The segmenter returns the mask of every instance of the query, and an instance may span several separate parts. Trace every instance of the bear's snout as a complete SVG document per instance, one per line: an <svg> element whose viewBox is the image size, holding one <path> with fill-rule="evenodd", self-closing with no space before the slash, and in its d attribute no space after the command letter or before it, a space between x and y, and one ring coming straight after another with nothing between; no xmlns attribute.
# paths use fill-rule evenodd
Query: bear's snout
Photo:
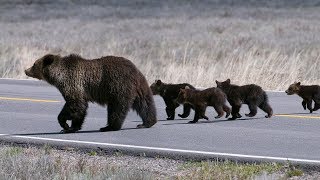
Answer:
<svg viewBox="0 0 320 180"><path fill-rule="evenodd" d="M288 95L292 95L293 93L287 90L284 92Z"/></svg>
<svg viewBox="0 0 320 180"><path fill-rule="evenodd" d="M30 77L32 77L31 68L25 70L25 74Z"/></svg>

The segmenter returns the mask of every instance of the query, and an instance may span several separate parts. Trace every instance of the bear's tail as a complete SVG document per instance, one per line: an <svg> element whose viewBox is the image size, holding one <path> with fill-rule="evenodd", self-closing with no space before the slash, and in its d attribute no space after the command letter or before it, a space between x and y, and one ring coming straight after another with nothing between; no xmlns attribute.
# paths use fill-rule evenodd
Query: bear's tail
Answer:
<svg viewBox="0 0 320 180"><path fill-rule="evenodd" d="M266 92L264 90L263 95L263 100L259 107L261 109L268 114L267 115L266 117L269 118L273 115L273 110L270 105L269 102L269 100Z"/></svg>
<svg viewBox="0 0 320 180"><path fill-rule="evenodd" d="M142 119L143 123L142 125L138 125L138 127L146 127L148 128L153 126L157 121L156 114L156 110L154 101L152 93L150 89L148 88L146 89L142 89L140 93L139 92L133 103L132 107Z"/></svg>

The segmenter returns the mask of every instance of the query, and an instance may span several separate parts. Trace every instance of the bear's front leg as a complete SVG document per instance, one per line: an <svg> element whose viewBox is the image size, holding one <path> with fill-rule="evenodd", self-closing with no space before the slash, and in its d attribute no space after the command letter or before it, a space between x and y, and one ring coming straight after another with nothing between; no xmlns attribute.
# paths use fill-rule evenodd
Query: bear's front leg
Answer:
<svg viewBox="0 0 320 180"><path fill-rule="evenodd" d="M59 132L64 133L68 133L68 132L70 128L68 124L67 123L66 124L67 120L71 120L71 115L69 111L69 108L67 103L66 102L63 108L59 114L58 117L58 121L60 125L63 129Z"/></svg>
<svg viewBox="0 0 320 180"><path fill-rule="evenodd" d="M306 104L307 104L305 100L302 101L302 105L304 109L305 111L306 109Z"/></svg>
<svg viewBox="0 0 320 180"><path fill-rule="evenodd" d="M178 114L178 116L182 118L187 118L190 114L190 110L191 112L192 105L188 104L183 104L183 114Z"/></svg>

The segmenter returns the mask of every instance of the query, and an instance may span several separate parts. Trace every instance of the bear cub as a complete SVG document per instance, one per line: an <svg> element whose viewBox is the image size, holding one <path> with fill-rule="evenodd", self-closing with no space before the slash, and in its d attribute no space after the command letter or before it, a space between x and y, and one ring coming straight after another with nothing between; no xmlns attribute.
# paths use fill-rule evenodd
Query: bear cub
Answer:
<svg viewBox="0 0 320 180"><path fill-rule="evenodd" d="M266 118L270 118L272 116L273 112L272 108L268 102L268 97L266 93L260 86L253 84L240 86L232 84L231 83L230 79L225 80L227 81L221 82L220 82L216 80L217 87L221 89L222 91L226 93L228 101L232 107L232 108L231 112L232 116L229 120L234 120L242 117L239 113L242 104L247 104L249 108L250 112L249 114L245 114L246 116L251 117L255 116L257 113L257 107L258 107L262 110L267 113Z"/></svg>
<svg viewBox="0 0 320 180"><path fill-rule="evenodd" d="M299 82L294 82L296 83L291 84L287 90L285 92L289 95L297 94L299 96L303 99L302 104L303 108L306 110L307 107L311 114L314 111L318 111L316 110L320 109L320 86L316 85L308 85L310 86L305 85L301 85L301 83ZM312 108L312 101L316 102L315 103L314 108Z"/></svg>
<svg viewBox="0 0 320 180"><path fill-rule="evenodd" d="M175 119L175 109L180 105L176 100L181 89L185 88L187 86L192 89L196 89L193 86L187 83L175 84L169 84L165 83L160 80L157 80L153 83L152 83L150 87L153 93L153 95L160 95L163 99L165 103L166 107L167 120L171 120ZM179 117L184 118L188 117L190 113L192 106L193 105L187 104L183 104L183 114L178 114Z"/></svg>
<svg viewBox="0 0 320 180"><path fill-rule="evenodd" d="M193 121L188 122L190 123L194 123L198 122L198 120L202 118L208 120L208 116L205 116L205 113L207 106L213 106L215 110L218 114L215 118L219 118L223 116L225 111L226 112L226 116L227 118L230 114L230 109L226 104L226 97L225 93L221 90L217 88L210 88L203 90L199 90L191 89L187 86L185 89L181 89L178 96L177 101L180 103L187 103L193 105L194 109L195 109L195 113Z"/></svg>
<svg viewBox="0 0 320 180"><path fill-rule="evenodd" d="M113 131L120 130L130 108L134 109L142 119L143 123L137 126L138 128L151 127L157 122L156 117L156 110L151 90L144 76L136 67L132 62L122 57L110 56L103 57L96 59L87 60L78 55L73 54L66 56L48 54L35 61L35 63L29 69L25 70L26 75L41 80L43 80L56 87L61 93L65 100L65 104L58 116L58 122L63 129L62 133L72 133L80 130L85 118L88 106L88 102L94 102L103 106L107 105L108 119L107 125L99 130L101 131ZM65 122L71 119L71 127Z"/></svg>

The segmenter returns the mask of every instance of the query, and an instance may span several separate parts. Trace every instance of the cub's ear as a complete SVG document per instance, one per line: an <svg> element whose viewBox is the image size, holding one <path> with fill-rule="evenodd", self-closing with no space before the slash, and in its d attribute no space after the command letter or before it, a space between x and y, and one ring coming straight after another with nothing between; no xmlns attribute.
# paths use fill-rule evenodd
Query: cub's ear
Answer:
<svg viewBox="0 0 320 180"><path fill-rule="evenodd" d="M43 59L43 68L46 67L50 65L54 62L56 56L51 54L44 56Z"/></svg>
<svg viewBox="0 0 320 180"><path fill-rule="evenodd" d="M163 84L162 83L161 80L156 80L156 84L159 85Z"/></svg>
<svg viewBox="0 0 320 180"><path fill-rule="evenodd" d="M226 81L229 85L231 81L232 80L228 79Z"/></svg>
<svg viewBox="0 0 320 180"><path fill-rule="evenodd" d="M301 82L299 82L295 83L299 86L301 85Z"/></svg>
<svg viewBox="0 0 320 180"><path fill-rule="evenodd" d="M218 86L220 84L220 82L216 80L217 81L215 81Z"/></svg>
<svg viewBox="0 0 320 180"><path fill-rule="evenodd" d="M189 86L185 86L184 90L185 89L190 89L190 87Z"/></svg>

